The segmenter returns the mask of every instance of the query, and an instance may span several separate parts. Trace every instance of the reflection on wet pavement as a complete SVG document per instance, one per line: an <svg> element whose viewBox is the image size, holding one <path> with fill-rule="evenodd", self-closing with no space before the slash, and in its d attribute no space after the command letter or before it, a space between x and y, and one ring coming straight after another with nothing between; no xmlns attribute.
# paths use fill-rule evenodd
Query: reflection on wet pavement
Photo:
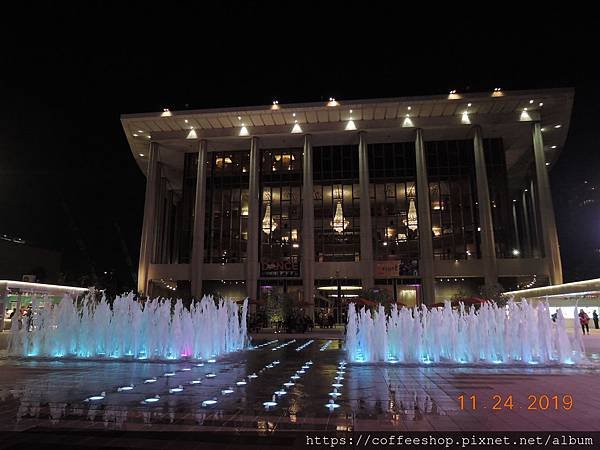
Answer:
<svg viewBox="0 0 600 450"><path fill-rule="evenodd" d="M264 346L220 357L215 361L166 363L98 361L0 360L0 430L25 430L37 427L57 427L83 429L105 429L195 431L252 430L264 434L285 430L340 431L445 430L599 430L600 426L588 410L599 407L597 371L565 368L491 368L346 364L341 340L307 340L264 342ZM527 395L537 393L572 394L575 405L571 411L539 411L535 414L521 407L527 403ZM510 411L491 412L491 399L494 394L513 395L518 408ZM457 399L460 394L479 396L481 407L476 410L461 410Z"/></svg>

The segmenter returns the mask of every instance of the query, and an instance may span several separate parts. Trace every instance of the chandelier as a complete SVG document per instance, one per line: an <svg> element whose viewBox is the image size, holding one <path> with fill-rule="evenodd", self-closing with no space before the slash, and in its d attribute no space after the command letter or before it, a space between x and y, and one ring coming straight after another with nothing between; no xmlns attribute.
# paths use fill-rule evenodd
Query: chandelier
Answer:
<svg viewBox="0 0 600 450"><path fill-rule="evenodd" d="M337 200L335 213L333 219L330 224L334 230L338 233L342 233L346 229L349 224L348 220L344 218L341 200Z"/></svg>
<svg viewBox="0 0 600 450"><path fill-rule="evenodd" d="M418 224L417 213L414 200L412 197L409 202L408 221L408 227L409 229L414 231L418 228Z"/></svg>
<svg viewBox="0 0 600 450"><path fill-rule="evenodd" d="M270 202L266 204L265 213L262 223L262 226L263 232L267 234L268 235L277 228L277 225L275 221L271 221L271 206Z"/></svg>

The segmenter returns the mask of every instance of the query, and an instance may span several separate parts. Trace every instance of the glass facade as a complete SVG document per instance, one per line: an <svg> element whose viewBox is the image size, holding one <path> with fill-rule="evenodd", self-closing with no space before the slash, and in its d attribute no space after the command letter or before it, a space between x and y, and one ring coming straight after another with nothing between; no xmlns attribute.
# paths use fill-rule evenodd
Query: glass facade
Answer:
<svg viewBox="0 0 600 450"><path fill-rule="evenodd" d="M541 218L539 214L537 195L537 187L535 181L535 166L532 160L527 166L524 177L520 180L518 185L512 191L512 219L515 238L515 246L511 253L510 257L535 258L542 258L544 254L542 242L542 236L540 226L541 222Z"/></svg>
<svg viewBox="0 0 600 450"><path fill-rule="evenodd" d="M315 259L320 262L329 261L358 261L360 257L360 218L358 154L358 145L341 145L339 146L315 147L313 151L314 213L314 225Z"/></svg>
<svg viewBox="0 0 600 450"><path fill-rule="evenodd" d="M416 159L414 142L407 143L377 144L369 145L368 149L370 186L369 184L372 223L374 258L378 261L399 261L397 276L416 276L418 272L419 246L416 183Z"/></svg>
<svg viewBox="0 0 600 450"><path fill-rule="evenodd" d="M368 144L368 183L372 228L369 234L373 244L373 289L388 296L398 303L410 306L419 303L424 281L420 277L420 233L431 233L434 259L449 261L481 258L476 171L473 139L424 141L430 203L431 230L423 230L418 212L417 165L414 141ZM302 304L307 287L302 288L302 246L309 232L314 232L314 263L361 262L359 145L320 145L312 148L314 230L303 230L303 165L304 151L302 147L259 148L257 173L258 249L258 298L265 300L274 296L293 297L295 302ZM500 138L485 138L483 142L495 244L496 258L538 258L543 256L542 237L533 149L520 153L518 160L504 149L507 144ZM211 264L245 263L247 259L250 171L250 150L212 151L207 153L204 242L204 262ZM162 253L151 262L166 264L190 264L191 256L198 160L198 153L185 153L180 187L160 197L156 220L162 230ZM337 323L343 319L342 307L352 296L359 295L362 280L343 281L345 274L334 265L322 264L313 268L316 278L316 306L324 316L333 315ZM434 266L438 277L436 297L464 294L475 295L474 284L480 277L440 278L439 272L449 265L439 263ZM235 281L205 280L204 291L214 293L249 291L244 279L246 266L222 272ZM341 264L348 276L359 278L358 266ZM155 279L154 290L161 293L166 281ZM206 271L213 279L222 276L214 266ZM532 282L525 277L524 286Z"/></svg>
<svg viewBox="0 0 600 450"><path fill-rule="evenodd" d="M316 293L315 304L315 325L323 327L329 326L332 324L342 324L346 322L348 306L349 302L355 301L359 297L362 288L360 279L338 279L315 280Z"/></svg>
<svg viewBox="0 0 600 450"><path fill-rule="evenodd" d="M478 227L477 198L473 140L456 140L454 141L433 141L425 143L428 176L430 195L430 207L432 226L433 248L434 258L450 260L480 258Z"/></svg>
<svg viewBox="0 0 600 450"><path fill-rule="evenodd" d="M191 258L192 238L192 233L194 220L194 216L197 175L198 157L198 153L185 153L184 158L184 165L182 181L182 199L178 208L179 240L179 245L178 262L183 263L189 263Z"/></svg>
<svg viewBox="0 0 600 450"><path fill-rule="evenodd" d="M483 141L491 207L496 253L496 258L505 258L514 257L513 251L517 248L512 221L512 204L508 187L508 176L504 149L502 139L484 139Z"/></svg>
<svg viewBox="0 0 600 450"><path fill-rule="evenodd" d="M204 261L208 263L238 263L246 260L247 252L248 228L249 151L236 151L234 152L209 152L207 162L205 224L205 254Z"/></svg>
<svg viewBox="0 0 600 450"><path fill-rule="evenodd" d="M260 246L261 276L300 276L299 267L301 253L302 193L302 149L290 149L286 150L262 150L260 179L262 196L260 211Z"/></svg>

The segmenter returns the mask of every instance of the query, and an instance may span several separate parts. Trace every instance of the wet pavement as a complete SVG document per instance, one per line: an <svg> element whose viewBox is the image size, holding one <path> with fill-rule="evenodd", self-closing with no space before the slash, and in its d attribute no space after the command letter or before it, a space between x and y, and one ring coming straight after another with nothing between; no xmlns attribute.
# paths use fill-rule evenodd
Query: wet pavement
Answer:
<svg viewBox="0 0 600 450"><path fill-rule="evenodd" d="M341 340L282 339L257 348L220 357L214 362L203 361L203 367L192 361L172 363L97 361L0 359L0 432L57 429L87 430L252 432L262 435L281 435L288 431L475 431L600 430L596 412L600 410L600 370L575 368L457 367L341 364L345 359ZM327 408L336 380L340 385L335 408ZM272 401L276 390L285 390L286 394L275 398L277 404L267 410L262 403ZM98 400L84 400L95 395L105 397ZM157 401L141 403L158 395ZM168 391L183 386L182 392ZM208 405L206 400L216 400L216 404ZM155 382L143 383L155 377ZM282 386L290 381L295 385ZM132 389L118 390L131 385ZM461 409L460 395L464 395ZM290 380L299 371L298 378Z"/></svg>

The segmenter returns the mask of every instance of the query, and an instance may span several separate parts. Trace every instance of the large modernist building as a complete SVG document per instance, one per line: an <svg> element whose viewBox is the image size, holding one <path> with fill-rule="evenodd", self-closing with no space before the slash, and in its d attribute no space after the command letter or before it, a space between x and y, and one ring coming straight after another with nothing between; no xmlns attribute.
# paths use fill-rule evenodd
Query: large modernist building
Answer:
<svg viewBox="0 0 600 450"><path fill-rule="evenodd" d="M507 290L562 283L561 262L548 174L566 139L574 93L569 89L506 92L496 89L489 92L423 97L336 101L302 104L278 104L266 106L123 115L122 122L130 147L147 180L138 283L139 290L149 295L199 296L210 293L259 301L275 292L291 295L311 312L314 305L339 305L363 289L383 293L406 305L437 302L455 295L478 295L482 287L500 284Z"/></svg>

